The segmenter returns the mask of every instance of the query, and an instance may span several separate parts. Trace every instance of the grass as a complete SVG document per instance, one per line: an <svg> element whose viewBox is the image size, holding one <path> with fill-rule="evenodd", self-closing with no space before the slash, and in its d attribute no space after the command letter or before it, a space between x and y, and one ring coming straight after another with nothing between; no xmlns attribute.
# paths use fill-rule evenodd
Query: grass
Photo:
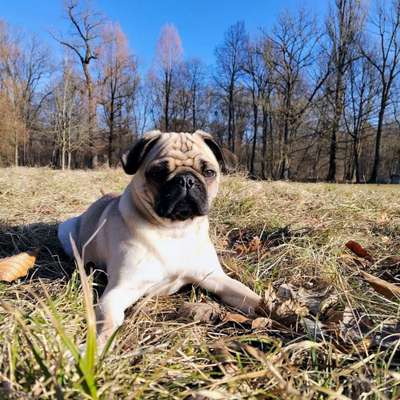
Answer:
<svg viewBox="0 0 400 400"><path fill-rule="evenodd" d="M224 323L207 324L176 318L176 311L183 302L216 301L203 291L190 287L173 296L142 301L139 310L129 309L125 323L116 336L114 349L101 359L71 360L70 354L93 333L88 328L88 294L84 295L86 280L81 281L74 263L64 257L56 238L56 223L81 212L104 191L121 191L129 180L121 171L111 170L63 172L46 169L13 168L0 170L0 258L38 246L42 248L35 267L27 277L11 284L0 283L0 399L74 399L89 398L112 399L301 399L397 399L400 395L400 366L398 329L391 336L395 338L383 346L377 333L384 323L397 327L400 319L399 301L386 299L374 291L360 278L344 245L350 239L358 241L373 254L377 262L364 266L371 273L396 281L400 275L400 266L389 267L380 260L400 254L400 187L391 186L311 184L249 181L240 176L225 177L211 214L211 234L225 270L262 294L271 284L276 288L288 283L316 292L327 286L337 297L337 309L350 311L352 322L342 320L339 325L354 324L347 332L362 331L363 338L373 337L376 343L372 345L351 335L344 338L341 347L329 336L272 328L253 329L247 324ZM368 320L368 334L362 328ZM94 289L100 291L100 284L94 283Z"/></svg>

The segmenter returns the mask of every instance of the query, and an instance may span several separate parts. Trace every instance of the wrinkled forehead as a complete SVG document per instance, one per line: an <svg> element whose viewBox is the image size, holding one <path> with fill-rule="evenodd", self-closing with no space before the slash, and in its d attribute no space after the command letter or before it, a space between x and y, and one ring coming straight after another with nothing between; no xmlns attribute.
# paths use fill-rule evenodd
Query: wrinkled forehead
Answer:
<svg viewBox="0 0 400 400"><path fill-rule="evenodd" d="M157 159L168 159L171 169L183 166L190 167L194 167L200 164L205 157L209 161L217 164L215 157L202 138L195 134L185 133L163 133L154 149L154 154Z"/></svg>

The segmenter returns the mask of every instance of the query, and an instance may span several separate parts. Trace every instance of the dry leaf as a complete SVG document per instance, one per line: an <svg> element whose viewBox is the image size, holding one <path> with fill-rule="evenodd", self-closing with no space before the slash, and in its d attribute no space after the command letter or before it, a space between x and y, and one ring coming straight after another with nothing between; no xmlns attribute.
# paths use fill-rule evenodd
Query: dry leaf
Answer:
<svg viewBox="0 0 400 400"><path fill-rule="evenodd" d="M237 313L233 313L227 312L224 317L223 320L223 322L233 322L241 324L250 322L250 319L247 317L241 314Z"/></svg>
<svg viewBox="0 0 400 400"><path fill-rule="evenodd" d="M326 323L335 323L335 324L340 322L343 321L344 312L341 310L329 309L326 315Z"/></svg>
<svg viewBox="0 0 400 400"><path fill-rule="evenodd" d="M305 305L293 300L286 300L280 304L276 309L275 312L278 317L285 319L290 319L294 317L300 316L301 317L307 316L309 313L309 309Z"/></svg>
<svg viewBox="0 0 400 400"><path fill-rule="evenodd" d="M14 281L19 278L26 276L29 270L34 266L37 256L39 252L39 249L35 249L29 251L18 254L13 256L0 259L0 280L3 281L10 282Z"/></svg>
<svg viewBox="0 0 400 400"><path fill-rule="evenodd" d="M373 260L372 256L368 253L366 249L365 249L358 243L352 240L351 240L347 242L345 246L349 249L355 254L359 257L363 258L371 262L373 262Z"/></svg>
<svg viewBox="0 0 400 400"><path fill-rule="evenodd" d="M252 322L251 328L253 329L257 329L270 328L272 325L272 320L268 318L262 317L261 317L254 319Z"/></svg>
<svg viewBox="0 0 400 400"><path fill-rule="evenodd" d="M374 276L364 271L360 271L363 277L376 291L384 296L389 299L392 299L396 297L400 299L400 287L392 283L386 281L380 278Z"/></svg>
<svg viewBox="0 0 400 400"><path fill-rule="evenodd" d="M227 363L231 363L236 361L236 359L230 352L228 347L224 341L225 340L219 339L218 339L209 346L211 352L218 362Z"/></svg>
<svg viewBox="0 0 400 400"><path fill-rule="evenodd" d="M263 364L265 364L266 358L266 356L264 352L257 348L245 343L240 343L241 347L251 356Z"/></svg>
<svg viewBox="0 0 400 400"><path fill-rule="evenodd" d="M270 315L273 311L275 309L278 298L276 293L275 290L271 284L266 288L266 289L264 293L264 297L261 302L258 312L260 312L264 315L267 311L267 315Z"/></svg>
<svg viewBox="0 0 400 400"><path fill-rule="evenodd" d="M234 249L238 255L242 255L246 253L247 251L247 247L243 244L237 243L236 245L235 243Z"/></svg>
<svg viewBox="0 0 400 400"><path fill-rule="evenodd" d="M248 251L250 252L254 252L258 251L261 245L261 241L259 237L257 236L255 236L251 241L248 246Z"/></svg>
<svg viewBox="0 0 400 400"><path fill-rule="evenodd" d="M210 350L215 358L219 363L219 367L224 374L225 375L233 375L237 372L238 368L236 364L236 358L230 352L230 350L223 340L219 339L210 345Z"/></svg>
<svg viewBox="0 0 400 400"><path fill-rule="evenodd" d="M296 297L295 290L294 286L290 284L283 284L278 288L277 292L277 296L283 299L293 299Z"/></svg>
<svg viewBox="0 0 400 400"><path fill-rule="evenodd" d="M307 334L314 337L315 338L319 338L323 337L323 330L324 326L323 325L320 321L316 320L312 320L308 318L304 318L302 321L303 328Z"/></svg>
<svg viewBox="0 0 400 400"><path fill-rule="evenodd" d="M261 240L259 236L254 236L251 240L247 241L237 242L236 241L234 245L233 248L239 255L249 254L248 253L256 252L260 249L262 244Z"/></svg>
<svg viewBox="0 0 400 400"><path fill-rule="evenodd" d="M186 319L193 319L200 322L211 323L215 322L220 319L222 311L218 304L200 303L190 303L184 302L180 308L177 313L178 317Z"/></svg>

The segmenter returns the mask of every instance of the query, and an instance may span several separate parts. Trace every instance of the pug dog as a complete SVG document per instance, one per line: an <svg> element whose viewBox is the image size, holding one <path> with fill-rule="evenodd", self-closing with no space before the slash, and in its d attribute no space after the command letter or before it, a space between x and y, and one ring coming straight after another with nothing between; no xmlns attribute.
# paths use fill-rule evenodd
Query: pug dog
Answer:
<svg viewBox="0 0 400 400"><path fill-rule="evenodd" d="M134 177L121 195L112 194L104 196L91 205L82 215L68 220L59 225L58 236L66 253L73 257L70 235L75 242L86 263L90 262L106 270L108 278L107 286L96 307L99 346L103 347L110 336L123 323L125 310L143 296L152 295L167 295L175 293L184 285L195 284L216 294L224 302L248 314L253 314L260 302L260 297L240 282L227 276L221 266L209 235L208 213L217 192L224 161L222 150L208 133L201 131L193 133L162 133L158 131L151 131L144 135L121 160L125 172Z"/></svg>

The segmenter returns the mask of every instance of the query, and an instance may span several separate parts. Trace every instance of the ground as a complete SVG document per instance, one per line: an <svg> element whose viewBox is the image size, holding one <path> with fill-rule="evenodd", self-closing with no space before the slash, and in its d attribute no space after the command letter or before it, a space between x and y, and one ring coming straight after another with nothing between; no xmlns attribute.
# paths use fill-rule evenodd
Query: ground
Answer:
<svg viewBox="0 0 400 400"><path fill-rule="evenodd" d="M64 256L56 238L56 223L81 212L103 192L121 191L130 179L118 170L82 171L65 172L43 169L10 168L0 170L0 257L5 257L37 247L41 248L36 264L27 277L11 283L0 283L0 398L21 399L26 398L183 399L284 399L288 398L317 399L325 398L395 399L400 397L399 319L400 311L398 298L388 299L376 292L360 277L359 268L396 283L400 276L400 263L390 264L383 262L390 256L400 256L400 188L395 186L345 185L250 181L241 176L225 177L210 216L211 224L210 233L226 271L268 299L274 290L279 297L284 292L309 294L329 302L328 310L310 311L307 315L294 311L290 321L271 315L252 323L224 307L207 324L176 312L183 303L212 305L219 301L200 289L189 287L169 298L146 299L128 311L126 322L115 338L115 347L93 365L90 353L82 361L72 359L74 345L86 341L88 313L85 309L81 282L74 263ZM354 257L344 245L350 240L358 241L375 259L371 262ZM102 290L96 278L94 289Z"/></svg>

